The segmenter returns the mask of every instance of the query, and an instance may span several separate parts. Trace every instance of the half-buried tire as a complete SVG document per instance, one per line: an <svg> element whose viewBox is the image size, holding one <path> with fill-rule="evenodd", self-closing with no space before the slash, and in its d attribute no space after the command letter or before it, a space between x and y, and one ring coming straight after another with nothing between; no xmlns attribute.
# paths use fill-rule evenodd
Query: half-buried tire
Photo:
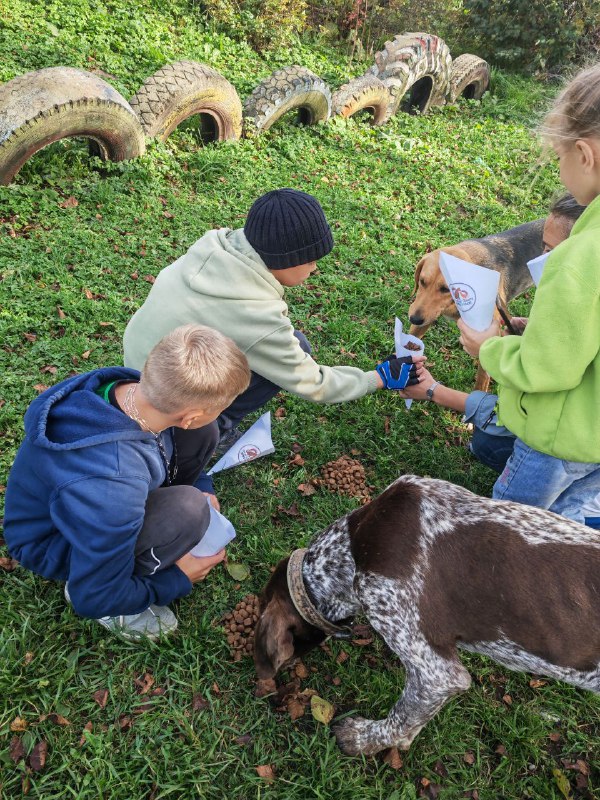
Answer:
<svg viewBox="0 0 600 800"><path fill-rule="evenodd" d="M462 96L468 99L480 99L488 87L490 79L490 71L489 64L478 56L470 54L462 54L452 61L449 90L449 101L453 103Z"/></svg>
<svg viewBox="0 0 600 800"><path fill-rule="evenodd" d="M372 121L373 125L382 125L390 119L389 108L391 99L389 90L380 79L373 75L363 75L341 86L332 96L332 114L349 117L360 111L369 111L373 117Z"/></svg>
<svg viewBox="0 0 600 800"><path fill-rule="evenodd" d="M211 141L235 140L240 138L242 129L242 108L240 99L234 86L217 71L207 65L191 61L178 61L164 66L147 79L129 102L138 117L146 135L164 141L182 121L199 114L203 139Z"/></svg>
<svg viewBox="0 0 600 800"><path fill-rule="evenodd" d="M87 137L93 140L99 157L116 161L127 160L141 155L145 149L144 134L136 116L127 102L118 91L94 74L69 67L52 67L24 74L0 86L0 185L8 185L31 156L52 142L68 137Z"/></svg>
<svg viewBox="0 0 600 800"><path fill-rule="evenodd" d="M246 136L252 136L265 131L291 110L296 110L300 124L310 125L327 120L331 113L331 93L326 83L319 77L304 67L293 65L276 71L258 85L244 102L244 132Z"/></svg>

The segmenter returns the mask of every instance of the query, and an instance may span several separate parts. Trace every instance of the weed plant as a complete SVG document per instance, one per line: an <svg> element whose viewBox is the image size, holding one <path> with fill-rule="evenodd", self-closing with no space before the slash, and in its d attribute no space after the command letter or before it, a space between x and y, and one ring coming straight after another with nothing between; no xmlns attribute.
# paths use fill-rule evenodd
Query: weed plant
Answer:
<svg viewBox="0 0 600 800"><path fill-rule="evenodd" d="M421 733L397 772L379 760L342 757L327 729L308 716L294 722L254 698L252 663L232 663L218 619L247 593L261 590L273 563L357 504L323 490L304 498L296 487L319 474L321 464L356 450L378 492L402 472L432 475L489 495L495 475L469 458L467 430L455 414L416 402L409 413L393 393L381 392L352 403L319 407L283 393L269 407L286 413L272 419L276 454L217 477L217 494L239 533L229 556L250 566L250 577L239 585L220 568L176 606L181 631L165 643L132 645L113 637L92 622L77 618L65 603L61 587L21 570L0 573L0 796L126 800L170 798L409 800L419 797L538 800L597 796L600 706L596 698L555 682L530 684L531 676L511 673L480 657L464 657L475 679L471 691L450 703ZM368 369L392 350L394 315L406 321L415 264L426 249L494 232L543 216L558 185L556 166L540 162L540 150L530 130L541 94L535 83L501 77L503 92L419 117L399 116L381 129L351 119L305 129L285 121L260 139L200 147L191 132L178 132L133 162L106 165L89 157L84 143L61 141L30 159L13 185L0 189L0 367L2 371L0 483L4 483L22 435L22 414L40 389L76 372L122 362L121 341L126 322L147 296L151 279L212 226L240 226L252 201L266 190L289 185L317 195L332 223L336 246L306 286L287 292L292 320L309 336L317 359L324 364L350 364ZM148 74L170 59L191 58L218 67L244 95L273 68L296 61L324 75L335 89L348 75L339 56L299 43L288 53L260 59L247 47L205 31L187 3L123 2L12 0L2 23L0 78L59 63L103 70L128 97ZM379 640L367 650L333 642L330 655L319 650L305 659L311 673L307 683L342 712L384 716L400 694L403 676L397 660ZM465 391L472 387L476 368L459 346L456 326L442 321L426 335L426 348L435 377ZM41 740L49 743L45 768L38 772L10 759L9 741L19 736L27 756ZM149 699L134 692L134 679L149 672L163 692ZM254 768L268 763L275 769L276 781L265 784ZM531 291L512 305L514 314L527 314ZM27 721L25 733L10 732L15 716ZM306 462L300 467L288 463L298 448ZM208 707L194 711L192 697L201 694ZM579 759L590 770L588 777L573 767ZM46 714L60 714L70 723L62 726ZM343 648L350 656L343 665L335 659Z"/></svg>

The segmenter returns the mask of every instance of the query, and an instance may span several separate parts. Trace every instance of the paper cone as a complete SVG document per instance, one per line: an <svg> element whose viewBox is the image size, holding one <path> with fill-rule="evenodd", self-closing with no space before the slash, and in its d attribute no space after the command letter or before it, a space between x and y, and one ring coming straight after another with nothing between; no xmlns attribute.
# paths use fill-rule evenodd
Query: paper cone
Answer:
<svg viewBox="0 0 600 800"><path fill-rule="evenodd" d="M398 358L406 356L424 355L424 344L421 339L410 334L403 333L403 325L399 318L395 317L395 351ZM407 399L405 402L406 409L410 409L413 399ZM410 349L405 346L410 343L416 345L418 349Z"/></svg>
<svg viewBox="0 0 600 800"><path fill-rule="evenodd" d="M546 253L528 261L527 265L536 288L538 286L541 278L546 261L550 253Z"/></svg>
<svg viewBox="0 0 600 800"><path fill-rule="evenodd" d="M190 552L193 556L200 557L213 556L222 549L236 536L235 528L229 520L212 506L208 497L206 499L209 504L210 516L210 521L209 526L201 540Z"/></svg>
<svg viewBox="0 0 600 800"><path fill-rule="evenodd" d="M275 451L271 436L271 416L269 411L259 418L206 474L211 475L223 470L231 468L271 453Z"/></svg>
<svg viewBox="0 0 600 800"><path fill-rule="evenodd" d="M440 268L461 317L472 328L479 331L486 330L491 324L495 310L500 276L499 272L470 263L442 251L440 257Z"/></svg>

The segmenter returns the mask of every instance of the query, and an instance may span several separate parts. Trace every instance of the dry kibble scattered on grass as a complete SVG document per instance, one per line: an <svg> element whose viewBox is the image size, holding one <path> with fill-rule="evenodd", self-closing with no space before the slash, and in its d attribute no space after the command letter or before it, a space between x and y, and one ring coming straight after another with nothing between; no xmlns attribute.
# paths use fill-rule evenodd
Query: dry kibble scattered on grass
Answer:
<svg viewBox="0 0 600 800"><path fill-rule="evenodd" d="M258 620L259 606L259 601L257 596L253 594L248 594L238 603L232 611L224 615L223 620L228 642L234 661L240 661L244 655L252 656L254 643L254 628Z"/></svg>
<svg viewBox="0 0 600 800"><path fill-rule="evenodd" d="M365 469L359 461L347 455L343 455L336 460L326 463L321 469L322 478L316 479L314 483L325 487L333 492L360 499L364 504L371 499L370 488L367 484Z"/></svg>

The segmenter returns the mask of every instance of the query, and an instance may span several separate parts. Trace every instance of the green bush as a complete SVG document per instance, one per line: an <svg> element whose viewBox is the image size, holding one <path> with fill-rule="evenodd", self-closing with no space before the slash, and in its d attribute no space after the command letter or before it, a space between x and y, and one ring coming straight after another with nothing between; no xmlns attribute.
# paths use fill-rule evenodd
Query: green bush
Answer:
<svg viewBox="0 0 600 800"><path fill-rule="evenodd" d="M203 9L208 22L215 25L231 36L249 41L257 51L262 52L268 49L281 46L289 42L293 35L304 30L306 5L305 0L203 0Z"/></svg>
<svg viewBox="0 0 600 800"><path fill-rule="evenodd" d="M563 0L463 0L476 52L496 65L518 72L560 72L570 64L588 60L590 52L597 52L597 39L600 32L600 3L596 0L574 0L570 3Z"/></svg>

